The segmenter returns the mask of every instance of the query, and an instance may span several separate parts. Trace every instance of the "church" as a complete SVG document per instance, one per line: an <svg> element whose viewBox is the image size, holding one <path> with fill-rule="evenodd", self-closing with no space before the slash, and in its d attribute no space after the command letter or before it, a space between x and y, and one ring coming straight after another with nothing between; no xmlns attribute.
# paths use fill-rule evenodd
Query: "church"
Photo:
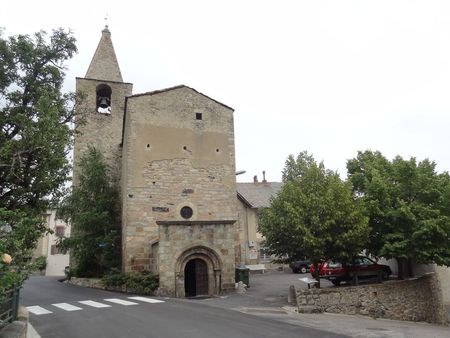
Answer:
<svg viewBox="0 0 450 338"><path fill-rule="evenodd" d="M108 164L119 178L122 209L122 268L123 272L149 270L159 275L161 295L180 297L206 295L215 295L234 288L235 267L240 264L241 255L238 225L233 111L230 107L185 85L137 94L133 94L133 84L123 81L108 27L106 25L85 77L76 79L76 91L84 93L85 99L79 108L87 113L85 123L76 126L77 130L74 147L74 184L76 184L80 160L90 144L102 152Z"/></svg>

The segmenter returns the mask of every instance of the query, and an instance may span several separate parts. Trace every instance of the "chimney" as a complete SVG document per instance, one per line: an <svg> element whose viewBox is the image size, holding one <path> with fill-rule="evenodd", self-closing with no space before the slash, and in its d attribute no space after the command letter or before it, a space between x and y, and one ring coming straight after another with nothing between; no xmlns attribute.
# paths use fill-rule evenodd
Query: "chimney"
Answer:
<svg viewBox="0 0 450 338"><path fill-rule="evenodd" d="M256 174L253 178L255 184L259 183L258 182L258 179Z"/></svg>
<svg viewBox="0 0 450 338"><path fill-rule="evenodd" d="M263 178L262 183L267 183L267 180L265 178L265 171L261 172L263 173Z"/></svg>

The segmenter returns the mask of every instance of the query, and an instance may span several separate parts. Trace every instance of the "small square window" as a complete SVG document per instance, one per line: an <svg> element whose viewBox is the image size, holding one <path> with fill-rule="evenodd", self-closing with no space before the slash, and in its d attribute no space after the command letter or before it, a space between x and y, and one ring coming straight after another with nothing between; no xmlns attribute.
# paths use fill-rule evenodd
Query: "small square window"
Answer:
<svg viewBox="0 0 450 338"><path fill-rule="evenodd" d="M51 253L49 254L53 255L62 254L61 250L56 246L58 245L51 245Z"/></svg>
<svg viewBox="0 0 450 338"><path fill-rule="evenodd" d="M64 237L65 233L65 226L56 226L55 231L55 235L58 237Z"/></svg>
<svg viewBox="0 0 450 338"><path fill-rule="evenodd" d="M196 120L202 120L202 113L196 113Z"/></svg>

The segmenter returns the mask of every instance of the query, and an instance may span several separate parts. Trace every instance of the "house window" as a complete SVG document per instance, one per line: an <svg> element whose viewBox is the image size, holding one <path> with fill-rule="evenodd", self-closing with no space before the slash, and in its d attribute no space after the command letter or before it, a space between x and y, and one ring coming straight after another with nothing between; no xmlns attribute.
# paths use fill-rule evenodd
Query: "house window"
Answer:
<svg viewBox="0 0 450 338"><path fill-rule="evenodd" d="M61 250L55 245L51 245L51 255L62 254Z"/></svg>
<svg viewBox="0 0 450 338"><path fill-rule="evenodd" d="M110 87L105 84L101 84L97 86L96 93L96 110L98 113L110 115L111 113L111 95L112 91Z"/></svg>
<svg viewBox="0 0 450 338"><path fill-rule="evenodd" d="M202 120L202 113L196 113L196 120Z"/></svg>
<svg viewBox="0 0 450 338"><path fill-rule="evenodd" d="M60 237L64 237L65 233L65 226L56 226L55 230L55 234L56 236L62 238Z"/></svg>

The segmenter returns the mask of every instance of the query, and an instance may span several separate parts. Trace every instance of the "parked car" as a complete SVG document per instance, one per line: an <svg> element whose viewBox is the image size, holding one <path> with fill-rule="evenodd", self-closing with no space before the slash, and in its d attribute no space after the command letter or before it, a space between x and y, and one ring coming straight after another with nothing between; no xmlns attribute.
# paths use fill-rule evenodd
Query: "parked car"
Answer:
<svg viewBox="0 0 450 338"><path fill-rule="evenodd" d="M379 264L368 257L364 256L357 256L352 263L344 264L330 260L325 261L319 265L319 277L330 281L337 286L343 281L351 281L354 275L357 274L358 279L364 279L376 277L380 275L382 279L387 280L392 273L391 268L387 265ZM310 272L314 278L314 266L310 265Z"/></svg>
<svg viewBox="0 0 450 338"><path fill-rule="evenodd" d="M300 261L295 261L290 263L289 265L293 272L294 273L305 273L308 271L310 264L311 266L311 261L309 260L298 260Z"/></svg>

